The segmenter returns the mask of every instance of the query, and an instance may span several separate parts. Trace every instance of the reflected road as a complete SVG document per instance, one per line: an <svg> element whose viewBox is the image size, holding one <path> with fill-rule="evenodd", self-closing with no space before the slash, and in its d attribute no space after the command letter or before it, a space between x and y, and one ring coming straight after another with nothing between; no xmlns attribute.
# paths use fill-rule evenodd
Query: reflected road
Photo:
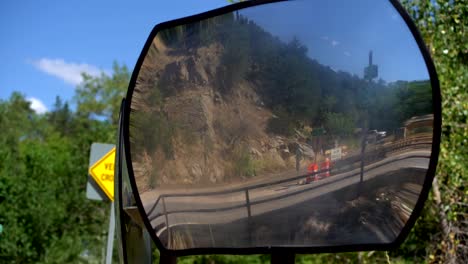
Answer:
<svg viewBox="0 0 468 264"><path fill-rule="evenodd" d="M228 223L248 217L249 210L246 205L246 194L242 191L228 194L190 197L166 197L164 201L170 227L185 225L216 224ZM356 169L344 173L338 174L304 185L300 185L295 181L249 190L248 194L250 202L250 214L252 218L275 210L284 209L339 190L360 182L360 170ZM413 151L389 157L365 167L364 182L379 178L389 172L397 172L404 169L412 168L427 170L430 159L430 151ZM166 221L162 206L158 206L149 216L152 225L156 230L158 235L165 231ZM147 213L154 203L154 199L143 201ZM220 209L226 207L237 207L227 210ZM197 210L206 210L203 212L193 212ZM211 191L219 191L218 188ZM270 182L277 179L272 178ZM291 177L297 176L294 173Z"/></svg>

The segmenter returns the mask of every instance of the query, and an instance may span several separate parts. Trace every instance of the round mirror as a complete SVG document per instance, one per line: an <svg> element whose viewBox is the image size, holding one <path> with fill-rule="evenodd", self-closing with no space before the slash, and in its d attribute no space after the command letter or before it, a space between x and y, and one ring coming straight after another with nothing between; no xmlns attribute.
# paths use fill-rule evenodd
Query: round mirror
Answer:
<svg viewBox="0 0 468 264"><path fill-rule="evenodd" d="M356 0L332 0L328 1L256 1L238 4L199 15L157 25L149 37L135 69L127 96L123 132L129 179L145 226L160 249L181 252L265 252L276 247L315 250L381 249L402 242L420 212L433 178L437 160L440 131L440 100L438 84L433 65L413 24L396 1Z"/></svg>

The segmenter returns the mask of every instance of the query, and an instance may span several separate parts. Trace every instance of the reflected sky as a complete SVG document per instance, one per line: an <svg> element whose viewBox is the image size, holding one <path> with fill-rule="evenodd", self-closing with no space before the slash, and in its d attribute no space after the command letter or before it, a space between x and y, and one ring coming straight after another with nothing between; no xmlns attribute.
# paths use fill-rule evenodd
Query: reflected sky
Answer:
<svg viewBox="0 0 468 264"><path fill-rule="evenodd" d="M346 0L308 1L300 0L259 6L242 10L239 13L249 18L266 30L285 41L289 41L296 36L301 42L307 46L309 56L330 67L335 70L345 71L363 77L363 67L367 66L369 50L373 50L373 62L379 66L379 78L389 82L400 80L424 80L429 78L422 55L404 21L389 1L363 0L350 1Z"/></svg>

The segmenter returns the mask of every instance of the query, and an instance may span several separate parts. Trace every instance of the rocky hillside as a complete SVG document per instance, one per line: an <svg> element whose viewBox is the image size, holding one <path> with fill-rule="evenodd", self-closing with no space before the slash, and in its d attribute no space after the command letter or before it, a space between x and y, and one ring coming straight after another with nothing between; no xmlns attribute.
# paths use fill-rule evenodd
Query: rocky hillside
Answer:
<svg viewBox="0 0 468 264"><path fill-rule="evenodd" d="M260 97L256 92L257 88L252 82L241 80L228 94L220 90L217 80L220 68L220 56L224 47L217 44L192 50L187 54L178 54L156 39L151 50L142 67L132 102L131 127L131 138L136 147L131 155L138 161L134 164L139 189L148 189L156 186L177 184L204 185L208 183L220 183L245 180L250 177L264 175L282 170L295 168L295 152L297 147L301 146L306 156L313 157L313 152L304 142L299 133L294 137L287 137L267 133L267 125L269 120L275 117L271 110L266 107Z"/></svg>
<svg viewBox="0 0 468 264"><path fill-rule="evenodd" d="M354 133L363 125L376 130L393 131L402 126L404 121L412 117L431 113L432 109L430 82L426 81L415 82L399 81L387 84L384 80L370 81L342 71L335 71L309 57L307 47L295 38L287 42L273 35L241 15L228 14L197 23L178 26L158 32L140 70L131 102L130 131L131 148L136 177L141 190L163 185L186 184L191 186L240 181L253 177L265 176L280 171L294 171L296 150L301 147L304 166L310 158L316 158L308 142L321 152L343 141L356 149L361 139Z"/></svg>

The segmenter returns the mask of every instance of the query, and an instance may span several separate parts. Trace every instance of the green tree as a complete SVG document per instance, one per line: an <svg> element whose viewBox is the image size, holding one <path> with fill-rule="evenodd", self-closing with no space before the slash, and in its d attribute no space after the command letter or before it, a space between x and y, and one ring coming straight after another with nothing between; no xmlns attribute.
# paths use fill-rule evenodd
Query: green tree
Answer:
<svg viewBox="0 0 468 264"><path fill-rule="evenodd" d="M58 98L52 111L41 115L36 114L21 94L13 93L8 101L0 101L0 160L0 223L4 229L0 236L0 258L2 263L74 263L99 261L102 254L101 249L105 243L108 206L102 203L97 203L86 199L85 192L87 177L89 150L92 142L116 142L116 125L120 104L128 85L129 73L125 66L114 64L114 76L103 75L99 77L85 76L85 81L78 89L75 98L77 105L77 112L71 111L67 103Z"/></svg>
<svg viewBox="0 0 468 264"><path fill-rule="evenodd" d="M344 114L340 113L335 113L331 112L325 114L325 125L330 134L339 138L345 136L350 135L354 132L355 124L354 126L355 120Z"/></svg>
<svg viewBox="0 0 468 264"><path fill-rule="evenodd" d="M415 1L405 0L403 3L416 23L433 57L440 82L442 97L442 140L436 179L433 184L433 191L429 202L426 206L425 215L418 222L408 243L413 245L419 243L419 247L427 247L426 252L429 262L464 263L468 262L468 234L467 230L468 204L467 180L468 174L468 150L467 146L468 130L467 122L468 118L468 28L468 4L464 1ZM429 240L416 236L428 226L437 226Z"/></svg>
<svg viewBox="0 0 468 264"><path fill-rule="evenodd" d="M30 108L29 104L22 95L14 93L8 101L0 101L0 128L3 133L1 139L0 152L0 222L4 228L4 232L0 236L0 258L3 263L63 263L78 262L81 254L85 248L84 240L93 245L101 239L102 218L103 212L84 197L84 184L86 180L86 169L82 158L84 153L80 153L71 138L64 137L60 132L55 130L54 123L49 123L47 116L35 114Z"/></svg>
<svg viewBox="0 0 468 264"><path fill-rule="evenodd" d="M235 17L234 14L229 14L224 16L224 22L223 26L219 28L218 38L224 47L223 54L221 57L221 62L218 71L218 83L221 91L225 94L230 92L234 87L238 87L240 83L245 77L250 65L249 57L250 51L250 40L248 32L248 28L243 20Z"/></svg>
<svg viewBox="0 0 468 264"><path fill-rule="evenodd" d="M414 116L418 116L433 113L432 104L433 102L432 97L432 89L429 81L416 81L414 82L400 82L396 85L398 86L396 95L398 104L396 105L399 121L402 122Z"/></svg>
<svg viewBox="0 0 468 264"><path fill-rule="evenodd" d="M61 98L58 95L55 102L53 111L47 114L47 118L48 122L52 125L54 129L63 135L67 135L71 132L71 128L70 126L72 122L73 114L69 107L69 106L68 102L63 103Z"/></svg>
<svg viewBox="0 0 468 264"><path fill-rule="evenodd" d="M115 62L113 66L113 72L111 77L104 73L101 74L101 76L95 77L85 74L83 75L84 79L83 83L77 87L75 96L74 98L77 104L77 114L86 118L103 118L115 126L118 121L119 114L118 110L122 100L125 96L127 91L130 78L130 73L125 65L121 66Z"/></svg>

